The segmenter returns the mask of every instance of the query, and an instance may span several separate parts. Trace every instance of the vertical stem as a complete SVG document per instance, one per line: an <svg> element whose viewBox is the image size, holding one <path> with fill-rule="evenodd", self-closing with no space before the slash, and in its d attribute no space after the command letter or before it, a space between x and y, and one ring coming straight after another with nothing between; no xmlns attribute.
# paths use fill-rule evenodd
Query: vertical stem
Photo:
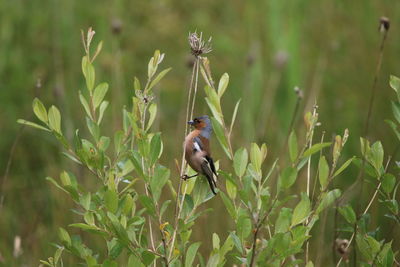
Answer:
<svg viewBox="0 0 400 267"><path fill-rule="evenodd" d="M181 165L180 176L177 195L176 201L175 218L175 222L173 234L172 236L168 258L170 261L174 247L175 241L178 229L178 222L182 211L184 198L186 194L187 188L187 182L185 185L183 194L181 194L182 182L183 181L181 178L184 174L186 168L185 153L185 148L183 148L183 151ZM188 127L186 122L193 116L195 102L197 90L198 78L200 59L199 57L196 57L195 64L194 62L188 97L187 106L186 118L185 125L185 137L188 132ZM191 93L194 89L193 97L191 103ZM180 194L182 196L180 201L179 197ZM189 113L190 110L190 115Z"/></svg>
<svg viewBox="0 0 400 267"><path fill-rule="evenodd" d="M310 197L310 191L311 173L311 156L310 156L308 161L307 170L307 196ZM305 260L306 264L308 262L309 254L309 240L307 240L306 245L306 251ZM312 129L310 134L309 147L310 149L312 146L312 141L313 137L314 129ZM316 115L316 111L317 107L315 103L313 113L313 114L314 119ZM308 219L307 218L306 223L308 223Z"/></svg>

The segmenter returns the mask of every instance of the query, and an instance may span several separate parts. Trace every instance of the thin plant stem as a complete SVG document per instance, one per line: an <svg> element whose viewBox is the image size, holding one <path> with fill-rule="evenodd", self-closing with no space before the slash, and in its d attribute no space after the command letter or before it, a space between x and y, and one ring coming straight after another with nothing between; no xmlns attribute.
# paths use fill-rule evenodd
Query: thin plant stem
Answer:
<svg viewBox="0 0 400 267"><path fill-rule="evenodd" d="M185 154L186 152L184 147L183 150L182 159L181 163L180 176L177 195L176 201L175 218L175 222L173 234L170 243L170 249L168 257L169 261L171 258L178 229L178 223L183 207L183 203L187 190L187 182L185 185L183 194L181 194L182 184L183 179L181 178L184 174L186 167ZM185 137L188 132L188 127L186 122L193 116L195 102L197 90L198 79L199 65L200 57L196 57L195 64L194 62L188 97L187 106L186 118L185 125ZM192 99L190 98L192 90L194 90ZM181 200L179 198L180 195L182 195ZM189 113L190 110L190 115Z"/></svg>
<svg viewBox="0 0 400 267"><path fill-rule="evenodd" d="M364 211L360 217L360 218L367 213L375 199L377 195L382 184L382 181L380 181L373 195ZM356 222L354 232L353 232L348 244L345 250L347 250L350 246L351 245L356 233L358 227ZM390 156L388 159L388 160L385 167L385 173L391 161L392 157ZM341 257L338 262L336 266L337 267L341 264L343 257Z"/></svg>
<svg viewBox="0 0 400 267"><path fill-rule="evenodd" d="M6 169L0 184L0 215L2 210L2 209L5 197L4 188L4 186L8 177L11 166L14 156L15 150L16 148L23 131L25 128L24 124L23 126L21 126L15 138L11 148L10 150L9 157L7 161Z"/></svg>

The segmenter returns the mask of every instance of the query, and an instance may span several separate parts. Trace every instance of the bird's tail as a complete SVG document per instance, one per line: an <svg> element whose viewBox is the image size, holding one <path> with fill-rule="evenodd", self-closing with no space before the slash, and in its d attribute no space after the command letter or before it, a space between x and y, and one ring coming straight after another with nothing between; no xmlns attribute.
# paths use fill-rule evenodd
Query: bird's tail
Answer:
<svg viewBox="0 0 400 267"><path fill-rule="evenodd" d="M214 176L214 174L211 169L207 161L205 161L201 166L204 176L206 176L208 182L211 190L215 196L217 194L215 190L215 187L217 187L216 183L216 179Z"/></svg>

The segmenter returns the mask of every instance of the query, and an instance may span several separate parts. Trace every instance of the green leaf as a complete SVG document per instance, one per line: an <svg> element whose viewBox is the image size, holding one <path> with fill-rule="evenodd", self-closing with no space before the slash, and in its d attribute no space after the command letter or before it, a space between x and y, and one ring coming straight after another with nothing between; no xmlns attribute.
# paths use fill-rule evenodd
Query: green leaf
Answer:
<svg viewBox="0 0 400 267"><path fill-rule="evenodd" d="M353 209L350 205L346 205L346 206L339 207L339 209L338 209L340 213L345 219L349 224L353 225L356 221L357 220L356 215Z"/></svg>
<svg viewBox="0 0 400 267"><path fill-rule="evenodd" d="M196 243L191 244L187 250L186 255L185 262L185 266L188 267L193 266L193 264L195 257L197 253L198 248L199 248L201 243L200 242L196 242Z"/></svg>
<svg viewBox="0 0 400 267"><path fill-rule="evenodd" d="M79 201L82 207L86 210L90 210L91 198L91 193L89 192L85 194L83 194L80 196L80 200Z"/></svg>
<svg viewBox="0 0 400 267"><path fill-rule="evenodd" d="M98 125L88 117L86 117L86 123L89 130L89 131L94 139L97 144L99 142L100 134L100 129Z"/></svg>
<svg viewBox="0 0 400 267"><path fill-rule="evenodd" d="M64 247L59 247L56 251L54 257L54 262L56 265L56 267L61 257L61 255L64 249Z"/></svg>
<svg viewBox="0 0 400 267"><path fill-rule="evenodd" d="M105 205L108 210L113 213L117 213L116 212L118 208L118 194L113 190L107 190L104 195L104 199Z"/></svg>
<svg viewBox="0 0 400 267"><path fill-rule="evenodd" d="M58 234L60 239L62 243L67 245L67 247L71 246L71 239L67 231L64 229L60 227L59 229L59 233Z"/></svg>
<svg viewBox="0 0 400 267"><path fill-rule="evenodd" d="M92 117L89 105L86 99L83 94L82 94L80 90L79 93L79 97L81 104L84 108L85 111L88 117L89 116L92 120Z"/></svg>
<svg viewBox="0 0 400 267"><path fill-rule="evenodd" d="M61 134L61 116L59 111L55 106L51 106L48 113L49 123L50 128L56 132L60 134Z"/></svg>
<svg viewBox="0 0 400 267"><path fill-rule="evenodd" d="M238 110L241 100L242 99L239 99L236 104L234 110L232 117L230 128L229 134L230 133L232 133L233 128L236 118Z"/></svg>
<svg viewBox="0 0 400 267"><path fill-rule="evenodd" d="M390 85L392 89L396 92L398 99L399 102L400 100L400 79L397 77L393 75L390 75Z"/></svg>
<svg viewBox="0 0 400 267"><path fill-rule="evenodd" d="M150 166L154 165L161 155L162 144L161 139L161 133L156 133L152 138L150 143L150 147L149 162Z"/></svg>
<svg viewBox="0 0 400 267"><path fill-rule="evenodd" d="M128 267L144 267L144 265L136 255L133 254L129 256L128 263Z"/></svg>
<svg viewBox="0 0 400 267"><path fill-rule="evenodd" d="M389 124L390 128L391 127L398 139L400 142L400 131L399 133L398 128L397 123L396 125L393 121L389 120L385 120L385 122Z"/></svg>
<svg viewBox="0 0 400 267"><path fill-rule="evenodd" d="M220 259L219 263L220 265L218 266L224 266L220 264L222 264L225 262L226 258L226 254L233 249L234 245L234 241L231 235L229 235L226 239L224 243L220 249L219 252Z"/></svg>
<svg viewBox="0 0 400 267"><path fill-rule="evenodd" d="M82 59L82 69L84 76L86 80L86 84L89 91L92 91L94 86L95 78L95 71L93 66L89 61L86 55Z"/></svg>
<svg viewBox="0 0 400 267"><path fill-rule="evenodd" d="M172 201L170 200L168 200L164 202L161 207L160 211L160 215L162 218L162 216L167 209L169 205Z"/></svg>
<svg viewBox="0 0 400 267"><path fill-rule="evenodd" d="M110 142L110 138L105 136L101 136L99 141L98 144L98 148L103 151L106 151L109 146Z"/></svg>
<svg viewBox="0 0 400 267"><path fill-rule="evenodd" d="M218 263L220 260L219 254L212 254L209 259L207 263L206 267L217 267Z"/></svg>
<svg viewBox="0 0 400 267"><path fill-rule="evenodd" d="M155 201L159 201L158 200L161 194L162 189L165 185L169 178L170 174L170 170L164 166L158 165L155 170L154 175L151 179L150 182L150 187Z"/></svg>
<svg viewBox="0 0 400 267"><path fill-rule="evenodd" d="M213 249L218 249L216 250L220 249L220 240L219 236L215 233L213 233L212 238Z"/></svg>
<svg viewBox="0 0 400 267"><path fill-rule="evenodd" d="M33 110L37 118L43 122L47 124L48 120L47 112L46 109L41 101L37 98L36 97L33 101L32 106L33 106Z"/></svg>
<svg viewBox="0 0 400 267"><path fill-rule="evenodd" d="M380 141L376 141L371 147L369 151L369 153L367 153L366 158L374 167L378 174L379 174L383 163L384 153L383 147Z"/></svg>
<svg viewBox="0 0 400 267"><path fill-rule="evenodd" d="M292 218L291 227L303 222L308 216L310 212L311 206L310 201L308 197L305 193L302 193L301 196L301 200L294 209Z"/></svg>
<svg viewBox="0 0 400 267"><path fill-rule="evenodd" d="M171 69L172 68L168 68L166 69L165 69L158 74L150 84L148 90L149 90L155 86Z"/></svg>
<svg viewBox="0 0 400 267"><path fill-rule="evenodd" d="M390 194L393 190L396 183L396 179L395 176L389 173L387 173L383 176L382 181L382 186L385 193Z"/></svg>
<svg viewBox="0 0 400 267"><path fill-rule="evenodd" d="M248 153L246 149L245 148L241 148L237 150L234 156L233 163L235 172L238 177L242 177L244 174L245 173L248 161Z"/></svg>
<svg viewBox="0 0 400 267"><path fill-rule="evenodd" d="M279 181L278 181L283 189L287 189L291 187L295 182L297 177L297 169L289 166L290 167L286 167L282 172Z"/></svg>
<svg viewBox="0 0 400 267"><path fill-rule="evenodd" d="M341 192L339 189L335 189L330 191L329 192L322 195L322 199L316 211L316 214L318 214L333 203L341 194Z"/></svg>
<svg viewBox="0 0 400 267"><path fill-rule="evenodd" d="M392 111L394 116L398 123L400 123L400 103L398 102L391 101Z"/></svg>
<svg viewBox="0 0 400 267"><path fill-rule="evenodd" d="M140 91L141 89L141 85L139 79L136 77L134 77L134 88L136 91Z"/></svg>
<svg viewBox="0 0 400 267"><path fill-rule="evenodd" d="M58 188L68 194L69 192L60 185L51 177L46 177L46 180L50 181L52 183Z"/></svg>
<svg viewBox="0 0 400 267"><path fill-rule="evenodd" d="M335 177L345 170L352 162L355 158L355 156L353 156L353 157L349 159L334 173L333 177Z"/></svg>
<svg viewBox="0 0 400 267"><path fill-rule="evenodd" d="M115 261L108 259L107 259L103 262L102 267L118 267L118 263ZM113 258L111 252L110 253L110 257ZM116 248L119 249L121 248ZM115 251L114 254L116 253Z"/></svg>
<svg viewBox="0 0 400 267"><path fill-rule="evenodd" d="M358 158L354 158L353 163L355 165L359 168L361 169L364 166L365 173L371 176L372 177L378 177L378 176L374 168L369 162L365 162L362 160Z"/></svg>
<svg viewBox="0 0 400 267"><path fill-rule="evenodd" d="M126 247L128 245L130 241L127 232L118 219L113 213L109 212L107 212L107 216L110 220L112 228L113 233L118 237L119 241L123 243Z"/></svg>
<svg viewBox="0 0 400 267"><path fill-rule="evenodd" d="M205 90L207 97L206 96L206 101L213 115L222 126L223 124L223 119L222 110L220 105L220 101L218 96L215 90L212 88L208 86L205 86Z"/></svg>
<svg viewBox="0 0 400 267"><path fill-rule="evenodd" d="M259 173L261 172L262 156L261 151L259 147L256 143L252 143L251 145L250 154L250 159L252 163L255 168L255 170Z"/></svg>
<svg viewBox="0 0 400 267"><path fill-rule="evenodd" d="M149 130L153 123L156 117L157 111L157 105L154 103L152 103L149 107L150 119L149 117L148 123L146 129L146 133Z"/></svg>
<svg viewBox="0 0 400 267"><path fill-rule="evenodd" d="M152 253L148 251L143 251L141 255L142 255L143 262L145 265L146 266L150 266L150 264L154 261L155 257L156 256Z"/></svg>
<svg viewBox="0 0 400 267"><path fill-rule="evenodd" d="M237 234L242 241L248 237L251 231L251 222L250 218L244 215L243 215L238 218L236 227L237 231Z"/></svg>
<svg viewBox="0 0 400 267"><path fill-rule="evenodd" d="M298 155L298 146L297 139L296 135L294 131L292 131L290 135L288 140L289 150L290 158L293 164L296 160Z"/></svg>
<svg viewBox="0 0 400 267"><path fill-rule="evenodd" d="M100 234L101 235L106 236L107 234L102 230L95 226L82 223L77 223L68 225L70 227L78 228L83 230L87 232Z"/></svg>
<svg viewBox="0 0 400 267"><path fill-rule="evenodd" d="M331 142L327 142L323 143L319 143L315 144L308 149L304 152L302 158L307 157L312 155L318 152L322 149L331 145Z"/></svg>
<svg viewBox="0 0 400 267"><path fill-rule="evenodd" d="M114 260L120 255L124 248L124 247L120 242L116 241L112 246L110 250L109 251L109 257L113 260ZM119 267L118 266L116 262L115 262L112 263L115 264L111 266ZM103 265L104 267L104 264Z"/></svg>
<svg viewBox="0 0 400 267"><path fill-rule="evenodd" d="M325 190L328 184L329 167L327 162L325 158L325 156L322 156L319 161L319 180L321 187L321 191Z"/></svg>
<svg viewBox="0 0 400 267"><path fill-rule="evenodd" d="M99 126L101 122L105 111L107 109L109 102L107 101L103 101L100 106L99 113L98 121L97 122Z"/></svg>
<svg viewBox="0 0 400 267"><path fill-rule="evenodd" d="M243 254L243 247L241 242L239 238L234 232L230 232L229 236L231 237L233 241L235 246L239 252L239 253Z"/></svg>
<svg viewBox="0 0 400 267"><path fill-rule="evenodd" d="M224 130L221 124L213 117L211 119L213 129L221 146L228 157L230 159L232 159L228 148L228 142L225 135Z"/></svg>
<svg viewBox="0 0 400 267"><path fill-rule="evenodd" d="M40 125L33 122L27 121L22 119L18 119L17 122L20 124L26 125L31 127L46 131L50 132L50 130Z"/></svg>
<svg viewBox="0 0 400 267"><path fill-rule="evenodd" d="M282 208L276 221L275 226L275 234L280 233L284 233L288 231L291 224L292 218L292 209L288 208Z"/></svg>
<svg viewBox="0 0 400 267"><path fill-rule="evenodd" d="M96 110L102 102L107 92L109 87L108 83L102 83L98 85L97 86L94 91L93 98L93 105Z"/></svg>
<svg viewBox="0 0 400 267"><path fill-rule="evenodd" d="M219 81L218 90L218 97L221 98L224 93L225 92L227 87L229 83L229 75L226 73L224 73L220 79Z"/></svg>
<svg viewBox="0 0 400 267"><path fill-rule="evenodd" d="M153 201L149 197L145 195L141 195L140 197L139 195L139 200L141 204L145 207L150 215L155 216L156 213L155 208Z"/></svg>
<svg viewBox="0 0 400 267"><path fill-rule="evenodd" d="M390 75L390 81L389 83L391 87L396 93L400 93L400 78L397 77L393 75Z"/></svg>
<svg viewBox="0 0 400 267"><path fill-rule="evenodd" d="M116 133L115 131L114 137L114 141L115 153L118 154L120 153L120 148L121 150L122 143L124 136L124 132L122 131L117 131Z"/></svg>
<svg viewBox="0 0 400 267"><path fill-rule="evenodd" d="M68 173L64 171L60 174L60 179L63 186L66 186L71 185L71 180Z"/></svg>
<svg viewBox="0 0 400 267"><path fill-rule="evenodd" d="M370 148L370 144L368 140L362 137L360 137L361 152L363 156L364 156L369 153Z"/></svg>
<svg viewBox="0 0 400 267"><path fill-rule="evenodd" d="M233 201L236 197L237 193L237 188L236 184L229 179L226 179L226 190L228 194L228 195Z"/></svg>
<svg viewBox="0 0 400 267"><path fill-rule="evenodd" d="M226 208L227 208L228 212L233 219L237 219L235 218L237 217L236 210L232 201L228 198L224 192L220 191L220 195Z"/></svg>

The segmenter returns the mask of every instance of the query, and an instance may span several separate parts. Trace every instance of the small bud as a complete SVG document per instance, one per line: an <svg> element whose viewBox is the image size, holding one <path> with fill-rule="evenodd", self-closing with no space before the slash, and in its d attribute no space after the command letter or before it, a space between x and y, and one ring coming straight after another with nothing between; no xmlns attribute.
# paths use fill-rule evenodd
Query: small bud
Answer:
<svg viewBox="0 0 400 267"><path fill-rule="evenodd" d="M342 147L344 146L347 141L349 134L349 130L346 128L343 135L342 142Z"/></svg>
<svg viewBox="0 0 400 267"><path fill-rule="evenodd" d="M274 63L276 67L280 69L284 67L287 63L289 58L289 56L287 52L283 50L281 50L277 52L274 57Z"/></svg>
<svg viewBox="0 0 400 267"><path fill-rule="evenodd" d="M297 85L296 87L295 85L294 90L298 98L302 99L304 96L303 92Z"/></svg>
<svg viewBox="0 0 400 267"><path fill-rule="evenodd" d="M384 32L389 30L390 26L390 22L389 18L383 16L383 17L380 18L380 24L379 28L380 32Z"/></svg>
<svg viewBox="0 0 400 267"><path fill-rule="evenodd" d="M16 237L15 235L14 242L14 247L13 254L14 258L18 258L22 253L21 242L21 237L17 235Z"/></svg>
<svg viewBox="0 0 400 267"><path fill-rule="evenodd" d="M114 18L113 20L112 18L111 25L111 29L112 33L116 35L120 34L123 25L122 22L119 18Z"/></svg>
<svg viewBox="0 0 400 267"><path fill-rule="evenodd" d="M336 239L335 242L335 247L337 252L342 256L345 261L348 261L348 258L350 250L348 247L349 243L350 242L346 239Z"/></svg>
<svg viewBox="0 0 400 267"><path fill-rule="evenodd" d="M37 89L40 89L42 87L42 83L41 78L38 78L36 82L36 85L35 85Z"/></svg>

